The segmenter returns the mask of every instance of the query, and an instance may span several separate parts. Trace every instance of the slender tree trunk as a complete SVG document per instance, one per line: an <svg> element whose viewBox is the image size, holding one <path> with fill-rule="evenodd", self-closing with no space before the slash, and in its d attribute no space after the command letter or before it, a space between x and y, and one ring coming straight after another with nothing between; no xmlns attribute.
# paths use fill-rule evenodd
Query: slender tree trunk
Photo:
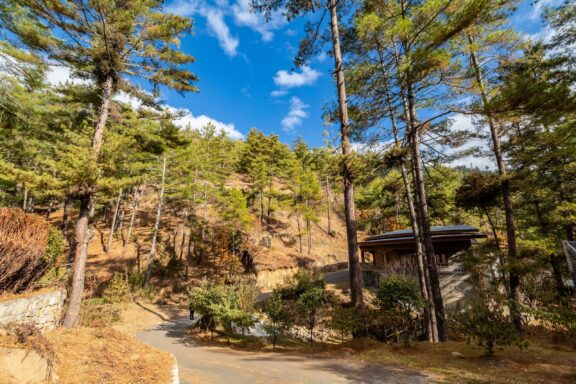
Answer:
<svg viewBox="0 0 576 384"><path fill-rule="evenodd" d="M330 188L329 179L327 175L326 175L325 179L326 183L326 189L327 209L327 226L328 234L332 236L331 223L331 199Z"/></svg>
<svg viewBox="0 0 576 384"><path fill-rule="evenodd" d="M66 327L74 327L79 317L84 287L85 269L85 265L87 254L88 242L91 234L90 225L90 218L92 209L95 202L95 185L89 187L83 193L80 199L81 207L75 231L75 251L74 270L69 298L70 302L63 324ZM102 86L101 106L99 116L92 139L91 148L92 161L96 163L99 156L106 123L108 118L110 102L113 90L113 79L111 75L108 75Z"/></svg>
<svg viewBox="0 0 576 384"><path fill-rule="evenodd" d="M352 154L350 143L350 127L348 115L347 100L342 58L340 44L337 10L337 0L330 0L329 5L330 9L331 21L332 42L335 64L335 71L338 95L339 109L341 145L343 158L342 163L342 172L344 187L345 217L346 221L349 265L350 281L351 302L353 306L363 307L363 285L358 252L358 246L355 211L353 184L353 176L350 166L350 158Z"/></svg>
<svg viewBox="0 0 576 384"><path fill-rule="evenodd" d="M260 209L260 223L263 224L264 222L263 216L264 214L264 210L263 193L263 189L261 189L259 193Z"/></svg>
<svg viewBox="0 0 576 384"><path fill-rule="evenodd" d="M269 191L267 205L267 220L268 224L270 222L271 210L272 189L273 187L273 177L270 177L269 187Z"/></svg>
<svg viewBox="0 0 576 384"><path fill-rule="evenodd" d="M521 316L518 308L519 302L519 276L516 270L517 256L516 231L514 217L514 213L510 188L510 182L508 178L501 147L500 135L498 127L491 113L488 109L488 99L482 78L482 72L473 45L473 40L471 35L467 34L469 45L471 63L474 70L476 81L485 111L484 112L486 118L490 129L494 153L497 165L498 172L501 183L505 214L507 235L508 251L509 277L509 288L508 292L510 301L510 309L513 321L518 330L522 330Z"/></svg>
<svg viewBox="0 0 576 384"><path fill-rule="evenodd" d="M28 193L28 189L25 185L24 187L24 192L22 208L25 212L27 211Z"/></svg>
<svg viewBox="0 0 576 384"><path fill-rule="evenodd" d="M424 251L426 255L428 274L432 300L434 304L438 334L438 341L447 341L447 328L444 309L437 268L437 263L432 241L426 191L424 180L424 170L423 162L420 150L420 134L416 116L414 96L411 83L407 82L406 84L408 107L408 112L410 120L410 130L409 134L412 152L414 171L414 177L415 189L418 196L418 207L420 223L420 230L422 238Z"/></svg>
<svg viewBox="0 0 576 384"><path fill-rule="evenodd" d="M132 203L132 211L130 221L126 238L124 244L124 249L131 240L132 233L135 219L139 204L144 192L145 186L141 186L137 191L136 190L134 196L134 200Z"/></svg>
<svg viewBox="0 0 576 384"><path fill-rule="evenodd" d="M185 263L185 277L188 278L189 274L189 267L191 255L192 241L193 235L192 237L193 229L191 224L189 230L190 230L188 239L187 252Z"/></svg>
<svg viewBox="0 0 576 384"><path fill-rule="evenodd" d="M400 167L403 183L405 187L410 219L415 241L417 266L419 279L420 290L422 298L428 303L430 298L428 292L429 288L422 247L422 241L417 223L417 219L412 192L406 169L404 162L401 162ZM385 90L387 102L389 109L391 123L395 144L399 149L401 145L399 138L395 112L394 111L387 74L384 67L383 68L385 79ZM432 308L427 304L424 311L427 337L429 342L437 342L438 338L435 314ZM381 51L379 48L380 62L383 67L383 60Z"/></svg>
<svg viewBox="0 0 576 384"><path fill-rule="evenodd" d="M148 258L147 271L146 277L144 283L144 287L148 286L152 271L153 262L156 251L156 245L160 222L162 210L162 206L165 186L166 158L164 155L163 161L161 186L157 211L153 232L152 242Z"/></svg>
<svg viewBox="0 0 576 384"><path fill-rule="evenodd" d="M183 269L182 268L183 253L184 251L186 237L185 228L186 228L185 223L187 219L187 212L185 212L184 217L184 221L182 224L182 238L180 246L179 255L179 270Z"/></svg>
<svg viewBox="0 0 576 384"><path fill-rule="evenodd" d="M299 241L299 252L301 255L302 251L302 238L300 220L300 214L298 211L296 215L297 221L297 225Z"/></svg>
<svg viewBox="0 0 576 384"><path fill-rule="evenodd" d="M63 202L63 216L61 226L62 235L67 242L70 243L68 236L68 201L66 198Z"/></svg>
<svg viewBox="0 0 576 384"><path fill-rule="evenodd" d="M105 253L107 254L110 252L112 245L117 221L118 213L119 215L120 202L122 193L122 189L120 189L117 197L115 207L114 214L112 220L108 241Z"/></svg>

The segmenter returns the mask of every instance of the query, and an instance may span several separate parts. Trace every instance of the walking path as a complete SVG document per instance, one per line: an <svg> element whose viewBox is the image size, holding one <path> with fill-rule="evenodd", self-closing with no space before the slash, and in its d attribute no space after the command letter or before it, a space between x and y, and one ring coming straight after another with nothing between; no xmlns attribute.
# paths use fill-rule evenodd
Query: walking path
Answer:
<svg viewBox="0 0 576 384"><path fill-rule="evenodd" d="M180 383L185 384L201 383L206 384L218 383L249 384L264 383L268 384L285 383L293 384L306 383L323 384L354 383L417 384L430 382L426 376L413 372L390 366L371 364L351 359L313 356L304 356L286 353L241 352L226 348L202 346L184 337L186 328L192 324L187 317L178 317L173 320L164 322L139 334L139 339L159 349L170 352L177 358L180 374Z"/></svg>

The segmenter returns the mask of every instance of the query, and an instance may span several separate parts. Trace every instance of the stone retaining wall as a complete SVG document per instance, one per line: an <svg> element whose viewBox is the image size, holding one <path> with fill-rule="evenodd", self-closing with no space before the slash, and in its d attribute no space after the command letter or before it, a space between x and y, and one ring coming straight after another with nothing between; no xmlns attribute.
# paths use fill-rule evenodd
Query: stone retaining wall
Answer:
<svg viewBox="0 0 576 384"><path fill-rule="evenodd" d="M44 331L55 328L58 324L66 294L66 290L51 290L34 294L34 293L8 300L0 301L0 325L11 324L9 323L28 324L33 325Z"/></svg>

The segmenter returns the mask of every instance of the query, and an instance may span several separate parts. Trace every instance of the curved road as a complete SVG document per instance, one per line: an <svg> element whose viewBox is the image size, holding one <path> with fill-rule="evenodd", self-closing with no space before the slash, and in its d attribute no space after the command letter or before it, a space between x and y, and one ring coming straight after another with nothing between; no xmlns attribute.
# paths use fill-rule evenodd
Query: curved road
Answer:
<svg viewBox="0 0 576 384"><path fill-rule="evenodd" d="M185 317L179 317L143 332L138 336L141 340L157 348L174 354L178 362L181 384L201 383L206 384L219 383L248 384L263 383L270 384L283 383L296 384L303 383L326 384L351 383L417 384L430 382L426 376L394 367L340 358L297 355L286 353L241 352L225 348L201 346L185 338L185 331L192 323Z"/></svg>

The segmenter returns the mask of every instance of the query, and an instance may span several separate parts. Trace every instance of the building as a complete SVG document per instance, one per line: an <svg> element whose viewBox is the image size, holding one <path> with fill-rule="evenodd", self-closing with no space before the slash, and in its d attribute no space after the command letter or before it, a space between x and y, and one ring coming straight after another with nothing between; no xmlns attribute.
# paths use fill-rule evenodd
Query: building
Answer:
<svg viewBox="0 0 576 384"><path fill-rule="evenodd" d="M415 255L416 247L414 236L412 229L407 229L389 232L365 238L359 245L363 263L369 254L375 269L394 273L411 274L417 271L416 259ZM457 253L468 249L478 239L487 238L477 228L465 225L431 226L432 240L438 264L442 266L448 264L449 258Z"/></svg>

